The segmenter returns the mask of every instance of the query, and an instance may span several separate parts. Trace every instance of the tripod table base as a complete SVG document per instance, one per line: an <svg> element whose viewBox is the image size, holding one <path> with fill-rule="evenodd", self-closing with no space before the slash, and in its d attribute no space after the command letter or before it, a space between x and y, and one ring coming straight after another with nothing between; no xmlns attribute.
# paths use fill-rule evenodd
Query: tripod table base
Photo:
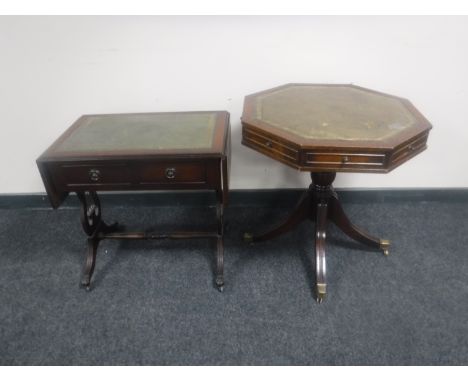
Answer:
<svg viewBox="0 0 468 382"><path fill-rule="evenodd" d="M311 173L312 183L309 188L301 197L291 215L281 224L272 230L262 234L256 235L249 233L244 233L244 241L252 243L271 239L291 230L298 224L307 218L315 221L315 244L316 266L316 296L317 302L321 303L326 295L327 284L326 279L326 258L325 253L326 231L326 225L329 220L339 227L346 235L359 242L371 247L382 250L386 257L389 253L390 241L377 238L370 235L350 222L343 209L340 201L332 186L337 173L331 172L318 172L316 173Z"/></svg>

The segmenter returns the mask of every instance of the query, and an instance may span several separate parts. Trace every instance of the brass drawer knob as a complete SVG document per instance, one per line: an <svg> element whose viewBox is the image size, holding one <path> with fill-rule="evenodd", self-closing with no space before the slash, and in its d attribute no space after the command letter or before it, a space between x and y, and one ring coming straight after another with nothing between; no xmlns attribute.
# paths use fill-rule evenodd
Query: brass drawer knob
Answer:
<svg viewBox="0 0 468 382"><path fill-rule="evenodd" d="M272 148L273 145L271 141L266 141L265 144L265 146L269 147L267 148Z"/></svg>
<svg viewBox="0 0 468 382"><path fill-rule="evenodd" d="M101 174L99 170L95 169L90 169L89 172L89 179L94 182L98 182L101 178Z"/></svg>
<svg viewBox="0 0 468 382"><path fill-rule="evenodd" d="M347 163L351 160L350 159L349 157L345 155L345 156L342 157L342 163Z"/></svg>
<svg viewBox="0 0 468 382"><path fill-rule="evenodd" d="M165 173L166 178L169 179L174 179L176 174L176 169L174 168L166 168Z"/></svg>

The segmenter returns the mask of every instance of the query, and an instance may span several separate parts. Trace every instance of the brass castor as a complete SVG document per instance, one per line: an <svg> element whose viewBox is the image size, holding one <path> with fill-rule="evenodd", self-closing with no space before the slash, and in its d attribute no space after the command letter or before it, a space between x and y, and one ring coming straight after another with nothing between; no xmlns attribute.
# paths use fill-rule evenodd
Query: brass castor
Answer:
<svg viewBox="0 0 468 382"><path fill-rule="evenodd" d="M252 243L253 241L253 235L254 234L250 233L247 232L243 234L243 238L244 242L248 243Z"/></svg>
<svg viewBox="0 0 468 382"><path fill-rule="evenodd" d="M380 247L382 250L384 255L387 256L389 255L389 250L390 242L391 241L382 239L381 241L380 239Z"/></svg>
<svg viewBox="0 0 468 382"><path fill-rule="evenodd" d="M317 295L316 300L319 304L322 303L325 298L326 294L326 284L317 284L316 289L316 291Z"/></svg>

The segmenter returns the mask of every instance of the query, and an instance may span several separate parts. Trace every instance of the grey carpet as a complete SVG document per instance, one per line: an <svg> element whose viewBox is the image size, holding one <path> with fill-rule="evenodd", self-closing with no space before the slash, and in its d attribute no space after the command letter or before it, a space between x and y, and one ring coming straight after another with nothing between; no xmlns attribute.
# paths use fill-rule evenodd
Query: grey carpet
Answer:
<svg viewBox="0 0 468 382"><path fill-rule="evenodd" d="M86 242L79 223L77 209L46 210L22 209L0 210L0 365L141 365L468 365L468 204L452 202L400 202L396 203L345 203L345 209L354 222L376 235L393 240L389 257L354 243L330 224L328 234L328 297L321 306L314 301L313 225L306 221L294 231L269 242L247 245L240 240L242 231L252 227L258 231L279 221L290 211L285 208L229 208L226 217L229 223L226 239L225 264L226 288L222 294L213 287L212 272L216 245L209 239L116 242L103 242L99 249L93 290L88 293L78 287ZM159 208L133 207L104 209L106 220L124 222L128 228L209 226L214 217L214 208L163 207Z"/></svg>

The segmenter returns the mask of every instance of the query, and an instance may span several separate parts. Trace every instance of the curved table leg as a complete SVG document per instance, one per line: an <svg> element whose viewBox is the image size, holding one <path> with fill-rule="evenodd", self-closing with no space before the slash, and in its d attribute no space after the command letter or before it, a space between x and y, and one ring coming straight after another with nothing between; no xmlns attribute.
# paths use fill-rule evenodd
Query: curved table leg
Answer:
<svg viewBox="0 0 468 382"><path fill-rule="evenodd" d="M346 215L342 207L341 203L336 195L332 195L330 199L330 203L329 218L347 235L353 239L359 242L369 246L375 248L381 249L385 255L389 255L388 249L390 244L390 240L379 239L375 237L370 235L366 232L359 228L353 224L351 222Z"/></svg>
<svg viewBox="0 0 468 382"><path fill-rule="evenodd" d="M257 242L266 240L274 238L280 235L289 231L304 220L308 218L310 213L310 196L307 190L301 197L295 208L290 216L281 224L272 230L262 234L258 235L254 235L248 232L244 233L244 242Z"/></svg>
<svg viewBox="0 0 468 382"><path fill-rule="evenodd" d="M223 214L223 205L218 202L217 207L218 234L217 237L217 246L216 269L215 282L216 286L221 293L224 288L224 237Z"/></svg>
<svg viewBox="0 0 468 382"><path fill-rule="evenodd" d="M90 290L91 278L93 274L96 260L97 250L99 243L99 239L93 237L87 239L88 250L83 270L83 274L81 284L88 291Z"/></svg>
<svg viewBox="0 0 468 382"><path fill-rule="evenodd" d="M327 201L322 200L317 204L316 225L315 250L316 254L316 298L318 303L321 303L325 297L326 293L326 263L325 248L326 232L327 214L328 206Z"/></svg>
<svg viewBox="0 0 468 382"><path fill-rule="evenodd" d="M119 228L118 223L116 223L109 225L102 220L102 212L99 197L95 191L87 192L77 192L77 196L81 204L81 209L80 216L83 229L88 236L87 243L88 248L82 275L81 285L89 291L90 289L91 279L94 271L96 259L97 250L102 234L114 232Z"/></svg>

